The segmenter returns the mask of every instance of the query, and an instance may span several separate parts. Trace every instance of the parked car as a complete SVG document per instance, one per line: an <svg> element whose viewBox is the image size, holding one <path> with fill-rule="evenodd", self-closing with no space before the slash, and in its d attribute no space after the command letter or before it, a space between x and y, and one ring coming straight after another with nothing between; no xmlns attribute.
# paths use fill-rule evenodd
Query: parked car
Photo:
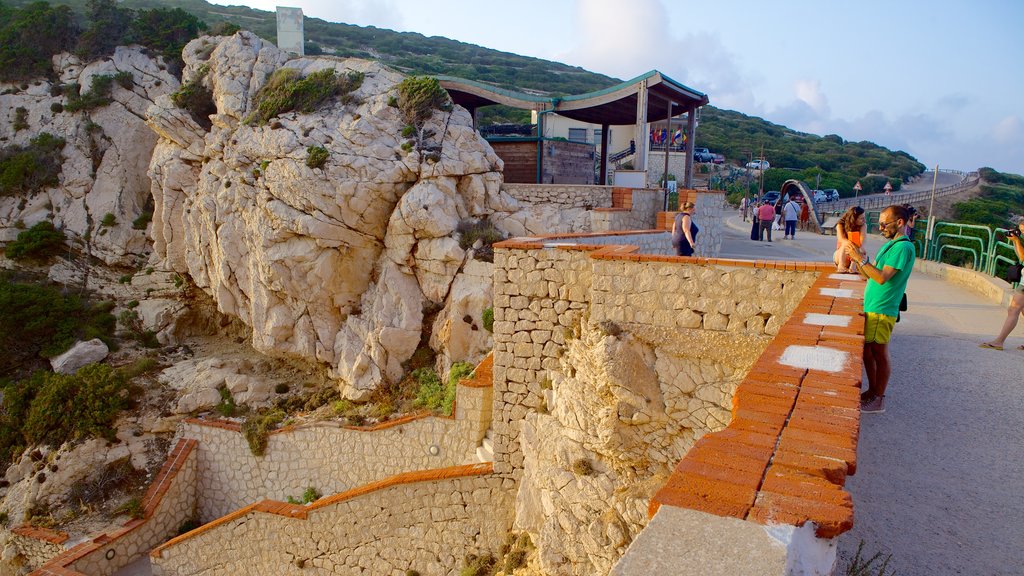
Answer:
<svg viewBox="0 0 1024 576"><path fill-rule="evenodd" d="M760 160L755 160L746 164L747 168L759 170L766 170L770 168L770 164L767 160L759 159Z"/></svg>
<svg viewBox="0 0 1024 576"><path fill-rule="evenodd" d="M813 190L813 201L816 203L829 201L826 193L822 190Z"/></svg>
<svg viewBox="0 0 1024 576"><path fill-rule="evenodd" d="M713 162L715 156L706 148L699 147L694 149L694 161L699 162Z"/></svg>
<svg viewBox="0 0 1024 576"><path fill-rule="evenodd" d="M776 203L779 199L781 195L781 191L768 191L760 198L760 202L767 202L771 204Z"/></svg>
<svg viewBox="0 0 1024 576"><path fill-rule="evenodd" d="M825 189L823 191L826 197L826 201L835 201L840 199L839 193L837 189Z"/></svg>
<svg viewBox="0 0 1024 576"><path fill-rule="evenodd" d="M723 154L719 154L715 153L714 155L713 153L713 158L712 162L715 164L723 164L725 161L725 157Z"/></svg>

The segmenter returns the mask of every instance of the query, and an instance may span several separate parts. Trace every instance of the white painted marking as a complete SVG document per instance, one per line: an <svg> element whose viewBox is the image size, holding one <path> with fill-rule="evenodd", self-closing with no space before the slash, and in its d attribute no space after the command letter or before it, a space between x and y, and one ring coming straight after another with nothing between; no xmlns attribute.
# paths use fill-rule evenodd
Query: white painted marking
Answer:
<svg viewBox="0 0 1024 576"><path fill-rule="evenodd" d="M848 327L852 318L851 316L841 315L835 315L812 313L807 313L803 322L803 324L825 326L835 326Z"/></svg>
<svg viewBox="0 0 1024 576"><path fill-rule="evenodd" d="M794 345L787 347L780 359L780 363L785 365L799 368L819 370L830 372L837 372L842 370L849 354L836 349L820 346L802 346Z"/></svg>
<svg viewBox="0 0 1024 576"><path fill-rule="evenodd" d="M841 298L849 298L853 297L853 291L848 289L820 288L820 295L831 296Z"/></svg>
<svg viewBox="0 0 1024 576"><path fill-rule="evenodd" d="M857 280L861 279L860 274L834 273L829 275L829 279L844 280Z"/></svg>

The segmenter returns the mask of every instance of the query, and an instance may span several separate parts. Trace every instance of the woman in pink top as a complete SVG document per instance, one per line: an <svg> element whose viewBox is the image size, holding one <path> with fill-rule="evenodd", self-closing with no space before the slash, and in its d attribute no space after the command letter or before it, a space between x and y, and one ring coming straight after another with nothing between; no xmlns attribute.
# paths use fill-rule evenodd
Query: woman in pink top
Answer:
<svg viewBox="0 0 1024 576"><path fill-rule="evenodd" d="M855 206L848 209L839 220L835 227L837 239L837 249L834 254L834 261L837 267L837 272L843 273L856 271L851 266L851 260L846 250L846 246L854 246L859 253L864 254L862 247L866 234L866 220L863 207Z"/></svg>

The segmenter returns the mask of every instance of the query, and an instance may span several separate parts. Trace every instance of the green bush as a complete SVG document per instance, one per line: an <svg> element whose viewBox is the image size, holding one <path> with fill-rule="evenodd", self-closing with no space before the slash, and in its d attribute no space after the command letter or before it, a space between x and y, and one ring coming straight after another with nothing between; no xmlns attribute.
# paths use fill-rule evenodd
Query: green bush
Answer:
<svg viewBox="0 0 1024 576"><path fill-rule="evenodd" d="M459 235L459 244L462 249L467 250L472 247L479 240L483 243L476 251L474 257L478 260L493 262L493 244L505 239L504 234L487 219L483 218L479 220L469 219L460 221L456 228Z"/></svg>
<svg viewBox="0 0 1024 576"><path fill-rule="evenodd" d="M27 109L23 107L17 107L15 110L15 117L12 126L15 132L29 128L29 125L27 121Z"/></svg>
<svg viewBox="0 0 1024 576"><path fill-rule="evenodd" d="M52 74L52 55L74 48L79 32L71 8L65 5L52 6L45 2L32 2L19 9L0 6L0 82L15 82Z"/></svg>
<svg viewBox="0 0 1024 576"><path fill-rule="evenodd" d="M442 414L450 415L453 409L458 381L472 373L474 366L463 362L457 362L452 365L447 383L443 383L435 371L428 367L418 368L411 373L418 386L414 402L416 406L438 411Z"/></svg>
<svg viewBox="0 0 1024 576"><path fill-rule="evenodd" d="M134 85L134 78L131 72L127 71L120 71L113 75L113 80L119 85L123 88L130 90Z"/></svg>
<svg viewBox="0 0 1024 576"><path fill-rule="evenodd" d="M92 82L88 91L84 93L80 93L80 89L75 89L76 84L71 87L68 96L68 101L65 107L65 111L70 112L87 111L104 106L112 102L111 94L114 77L113 75L97 75L92 78Z"/></svg>
<svg viewBox="0 0 1024 576"><path fill-rule="evenodd" d="M132 222L132 228L136 230L145 230L152 219L153 212L149 210L145 211L137 218Z"/></svg>
<svg viewBox="0 0 1024 576"><path fill-rule="evenodd" d="M11 422L21 422L20 431L26 445L43 443L56 447L67 441L93 436L102 437L112 441L114 437L113 425L121 411L129 405L127 379L122 373L102 364L92 364L82 368L72 375L64 375L40 370L24 381L4 387L4 418Z"/></svg>
<svg viewBox="0 0 1024 576"><path fill-rule="evenodd" d="M10 196L37 192L46 187L58 185L62 166L61 151L65 145L65 139L47 133L42 133L30 141L28 146L11 145L0 150L0 196Z"/></svg>
<svg viewBox="0 0 1024 576"><path fill-rule="evenodd" d="M133 497L115 509L115 513L121 514L125 514L134 519L141 519L145 517L145 510L139 497Z"/></svg>
<svg viewBox="0 0 1024 576"><path fill-rule="evenodd" d="M496 566L496 561L494 557L489 555L478 556L474 554L468 554L464 560L464 565L460 572L460 576L491 576Z"/></svg>
<svg viewBox="0 0 1024 576"><path fill-rule="evenodd" d="M181 58L182 49L191 40L197 37L206 26L200 19L180 8L157 8L140 11L132 23L131 32L133 41L156 51L168 64L175 75L179 74L184 64Z"/></svg>
<svg viewBox="0 0 1024 576"><path fill-rule="evenodd" d="M282 410L276 409L271 409L249 416L242 425L242 431L253 455L258 456L263 456L267 446L267 437L269 433L273 429L286 418L286 414Z"/></svg>
<svg viewBox="0 0 1024 576"><path fill-rule="evenodd" d="M335 97L340 98L343 103L348 103L351 94L363 83L364 75L358 72L350 72L340 76L332 69L321 70L310 74L304 78L300 78L299 71L293 68L280 68L273 73L265 85L257 93L254 99L254 110L245 121L251 125L264 125L271 119L283 113L294 111L301 113L311 113Z"/></svg>
<svg viewBox="0 0 1024 576"><path fill-rule="evenodd" d="M240 26L231 22L222 21L215 24L208 30L209 35L214 36L231 36L241 30Z"/></svg>
<svg viewBox="0 0 1024 576"><path fill-rule="evenodd" d="M308 504L314 502L322 497L322 496L315 488L310 486L305 489L302 496L302 504Z"/></svg>
<svg viewBox="0 0 1024 576"><path fill-rule="evenodd" d="M27 230L18 233L16 240L8 244L6 250L6 255L13 260L28 260L45 261L61 252L64 247L65 235L54 227L50 221L41 221Z"/></svg>
<svg viewBox="0 0 1024 576"><path fill-rule="evenodd" d="M315 169L323 168L329 157L329 152L324 147L316 146L311 146L307 148L307 158L305 163L307 167Z"/></svg>
<svg viewBox="0 0 1024 576"><path fill-rule="evenodd" d="M212 125L209 116L216 113L216 106L213 101L212 92L202 83L210 68L205 65L199 68L195 77L181 85L181 87L170 96L172 102L175 106L187 110L192 118L202 127L206 130L210 129Z"/></svg>
<svg viewBox="0 0 1024 576"><path fill-rule="evenodd" d="M111 227L116 225L116 216L112 213L106 213L101 220L100 226L105 227Z"/></svg>
<svg viewBox="0 0 1024 576"><path fill-rule="evenodd" d="M125 310L118 316L118 320L127 332L128 336L135 340L138 344L146 348L158 348L160 344L155 331L144 328L141 318L136 310Z"/></svg>
<svg viewBox="0 0 1024 576"><path fill-rule="evenodd" d="M451 110L451 102L447 92L441 86L436 78L425 76L410 76L405 78L399 83L397 104L407 124L419 129L430 117L434 110Z"/></svg>
<svg viewBox="0 0 1024 576"><path fill-rule="evenodd" d="M112 338L116 321L104 305L93 305L74 294L64 295L57 287L14 282L6 275L0 273L0 349L5 350L0 356L0 375L10 374L22 367L30 364L33 359L55 356L65 351L77 340L99 338L113 348L115 343Z"/></svg>
<svg viewBox="0 0 1024 576"><path fill-rule="evenodd" d="M215 406L215 410L224 417L231 417L235 415L238 409L232 394L226 386L222 385L218 389L221 399L220 403Z"/></svg>
<svg viewBox="0 0 1024 576"><path fill-rule="evenodd" d="M130 38L129 34L134 15L132 10L118 6L116 0L86 0L86 14L89 24L79 37L75 51L84 61L89 61L112 54L117 46L129 43Z"/></svg>
<svg viewBox="0 0 1024 576"><path fill-rule="evenodd" d="M494 314L493 306L488 308L484 309L482 313L482 319L483 327L489 332L493 332Z"/></svg>

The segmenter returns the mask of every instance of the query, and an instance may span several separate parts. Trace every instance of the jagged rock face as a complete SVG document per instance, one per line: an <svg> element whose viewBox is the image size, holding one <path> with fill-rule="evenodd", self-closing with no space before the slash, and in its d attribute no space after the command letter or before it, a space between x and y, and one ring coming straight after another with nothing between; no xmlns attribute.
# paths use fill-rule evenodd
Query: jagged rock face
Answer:
<svg viewBox="0 0 1024 576"><path fill-rule="evenodd" d="M0 197L0 242L15 239L21 225L30 226L42 220L51 220L71 238L81 239L92 225L92 254L108 263L126 265L135 263L150 250L145 231L133 229L132 223L143 213L149 196L149 180L146 174L157 138L144 124L145 112L158 97L178 89L178 80L160 62L145 55L137 47L119 47L111 57L86 64L68 53L55 56L52 62L60 83L39 80L23 85L0 84L0 106L0 115L8 116L0 124L0 145L27 145L31 139L46 131L68 141L62 152L63 162L59 185L28 197ZM94 76L131 72L134 84L129 90L114 82L111 94L112 103L89 111L71 113L54 111L67 104L68 99L59 93L60 84L78 83L83 93L90 89ZM26 109L27 128L15 131L13 121L18 107ZM114 216L116 224L101 227L100 222L108 213Z"/></svg>
<svg viewBox="0 0 1024 576"><path fill-rule="evenodd" d="M733 390L753 360L743 349L761 348L752 341L699 341L703 334L632 333L583 324L579 337L568 342L558 371L552 371L544 393L544 408L528 414L520 431L524 465L516 507L516 527L532 533L543 572L551 576L606 574L647 522L647 507L652 494L664 483L671 468L702 434L727 425Z"/></svg>
<svg viewBox="0 0 1024 576"><path fill-rule="evenodd" d="M402 150L404 122L398 109L388 104L403 76L370 61L327 58L293 58L247 31L234 36L196 39L184 49L185 78L193 77L203 65L208 71L203 81L211 90L218 110L209 133L163 97L148 109L148 124L160 137L150 167L156 211L153 224L154 258L165 268L187 274L216 300L219 310L238 317L253 328L253 346L262 352L328 363L349 398L360 399L382 381L402 377L402 363L412 355L421 339L424 305L442 306L468 258L454 232L460 220L519 209L514 199L500 192L502 162L473 129L470 115L460 107L449 113L436 111L426 126L440 159ZM311 114L283 113L263 127L245 124L254 96L273 71L282 66L294 68L303 76L327 68L366 75L349 104L334 102ZM305 165L309 146L326 147L330 157L321 169Z"/></svg>

